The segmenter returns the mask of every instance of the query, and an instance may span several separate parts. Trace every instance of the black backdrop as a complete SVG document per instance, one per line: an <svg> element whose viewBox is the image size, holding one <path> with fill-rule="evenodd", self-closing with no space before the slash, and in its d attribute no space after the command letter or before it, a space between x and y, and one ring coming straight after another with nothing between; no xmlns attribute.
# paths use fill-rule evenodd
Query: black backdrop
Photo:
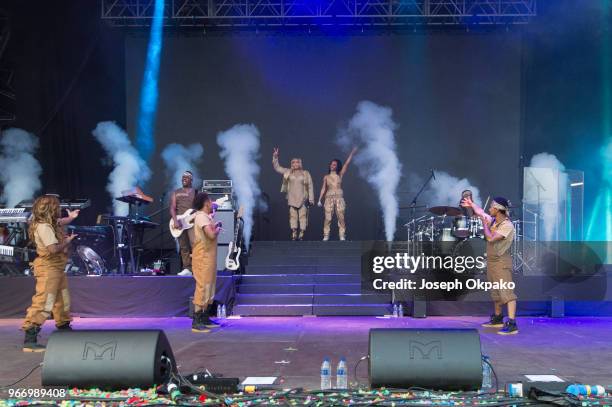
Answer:
<svg viewBox="0 0 612 407"><path fill-rule="evenodd" d="M570 167L586 170L586 206L588 210L600 183L601 163L593 159L602 141L601 54L603 40L611 34L601 19L603 2L564 1L539 3L538 15L529 26L489 33L455 31L330 38L283 36L262 39L253 35L218 38L165 38L158 143L201 141L206 147L203 174L222 176L214 136L237 122L255 122L263 133L261 186L272 197L273 235L281 236L285 228L285 209L278 190L279 179L269 166L270 146L280 144L283 161L300 152L319 182L326 163L333 155L343 157L330 141L338 125L352 115L357 101L365 97L394 108L396 120L401 124L399 135L404 174L430 166L472 179L486 194L495 192L492 175L473 166L465 138L477 131L495 143L500 130L516 134L520 157L507 157L513 164L543 150L555 154ZM1 6L10 13L14 31L1 65L15 71L13 85L17 94L17 120L14 125L36 133L41 139L40 161L43 167L43 189L67 196L89 196L95 207L83 213L80 223L88 223L111 205L104 186L110 169L102 163L101 149L90 133L98 121L114 120L132 130L144 50L144 38L130 36L125 59L126 33L106 26L99 18L99 4L96 0L27 3L7 0ZM371 236L375 217L370 209L371 191L353 170L346 182L351 237ZM518 167L510 168L511 188L518 193ZM310 136L325 146L325 155L312 150ZM232 94L222 93L224 80L233 83ZM501 127L494 127L481 110L487 110ZM508 95L494 86L516 86ZM181 100L186 86L197 90ZM297 73L311 82L291 81ZM181 66L193 75L176 75ZM501 106L511 106L509 111L500 112ZM484 103L470 102L471 95ZM304 58L288 46L304 52ZM232 69L226 64L239 61ZM177 65L167 59L170 53ZM154 192L163 186L150 186Z"/></svg>
<svg viewBox="0 0 612 407"><path fill-rule="evenodd" d="M359 101L366 99L393 108L393 118L400 126L396 134L399 158L403 166L401 205L407 206L412 197L408 174L428 175L430 167L462 178L466 177L487 194L506 195L515 200L518 196L518 169L520 122L520 36L514 33L480 35L433 33L429 35L302 35L257 35L253 33L227 36L165 37L161 61L156 139L158 154L169 143L202 143L205 151L201 174L205 179L225 178L215 134L238 123L254 123L262 134L260 186L270 197L270 239L286 239L288 234L286 201L279 191L281 178L271 167L271 150L278 144L284 166L294 156L302 157L306 168L313 174L317 196L329 159L346 156L333 142L338 128L352 116ZM344 183L349 238L354 239L378 239L378 198L353 166ZM126 43L127 120L129 133L133 134L136 127L140 86L148 39L130 36ZM311 226L306 238L321 238L323 210L311 209ZM156 196L164 190L164 182L155 181L149 187ZM164 175L164 164L157 158L153 163L153 173ZM427 202L431 204L448 204L444 202ZM504 170L504 178L496 170Z"/></svg>

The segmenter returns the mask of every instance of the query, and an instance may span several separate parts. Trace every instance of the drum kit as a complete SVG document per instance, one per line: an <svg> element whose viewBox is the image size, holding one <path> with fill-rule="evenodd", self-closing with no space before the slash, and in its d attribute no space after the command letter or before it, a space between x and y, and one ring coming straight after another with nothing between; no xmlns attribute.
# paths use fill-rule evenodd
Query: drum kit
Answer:
<svg viewBox="0 0 612 407"><path fill-rule="evenodd" d="M435 206L427 209L428 214L413 219L406 224L408 235L408 251L409 255L433 254L459 256L486 256L486 244L482 219L465 215L460 208L451 206Z"/></svg>

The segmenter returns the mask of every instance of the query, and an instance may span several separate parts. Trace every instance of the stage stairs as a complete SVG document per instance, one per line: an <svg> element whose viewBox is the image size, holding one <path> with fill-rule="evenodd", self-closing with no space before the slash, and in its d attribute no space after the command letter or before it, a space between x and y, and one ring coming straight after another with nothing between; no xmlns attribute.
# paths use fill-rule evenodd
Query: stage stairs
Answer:
<svg viewBox="0 0 612 407"><path fill-rule="evenodd" d="M254 241L252 245L247 267L238 284L236 304L233 310L233 315L254 316L306 316L345 315L352 316L389 314L390 310L391 296L386 294L362 294L360 286L361 282L361 242L319 241Z"/></svg>

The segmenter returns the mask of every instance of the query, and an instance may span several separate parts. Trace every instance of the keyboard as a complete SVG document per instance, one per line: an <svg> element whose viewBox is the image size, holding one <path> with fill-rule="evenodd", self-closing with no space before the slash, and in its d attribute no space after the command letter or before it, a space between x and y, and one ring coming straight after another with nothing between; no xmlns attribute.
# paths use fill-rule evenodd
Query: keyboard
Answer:
<svg viewBox="0 0 612 407"><path fill-rule="evenodd" d="M26 208L2 208L0 211L0 223L26 223L30 216L30 212L26 212Z"/></svg>
<svg viewBox="0 0 612 407"><path fill-rule="evenodd" d="M12 246L0 245L0 255L5 256L13 257L15 252L14 247Z"/></svg>

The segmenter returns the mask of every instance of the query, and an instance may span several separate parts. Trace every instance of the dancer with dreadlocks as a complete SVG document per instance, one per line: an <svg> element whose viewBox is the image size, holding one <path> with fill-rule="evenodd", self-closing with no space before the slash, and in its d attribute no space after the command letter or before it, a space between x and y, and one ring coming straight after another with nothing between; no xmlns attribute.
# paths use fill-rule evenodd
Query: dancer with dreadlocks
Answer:
<svg viewBox="0 0 612 407"><path fill-rule="evenodd" d="M76 218L80 214L78 210L68 211L68 217L60 218L61 213L60 202L56 195L44 195L35 200L32 210L32 217L28 232L30 240L36 245L37 256L33 263L33 272L36 280L35 293L32 299L32 305L28 308L25 320L22 326L25 335L23 352L41 352L45 350L44 346L37 343L37 338L43 324L52 313L57 329L64 330L71 329L70 302L67 280L64 270L68 260L68 249L76 235L65 236L62 228Z"/></svg>

